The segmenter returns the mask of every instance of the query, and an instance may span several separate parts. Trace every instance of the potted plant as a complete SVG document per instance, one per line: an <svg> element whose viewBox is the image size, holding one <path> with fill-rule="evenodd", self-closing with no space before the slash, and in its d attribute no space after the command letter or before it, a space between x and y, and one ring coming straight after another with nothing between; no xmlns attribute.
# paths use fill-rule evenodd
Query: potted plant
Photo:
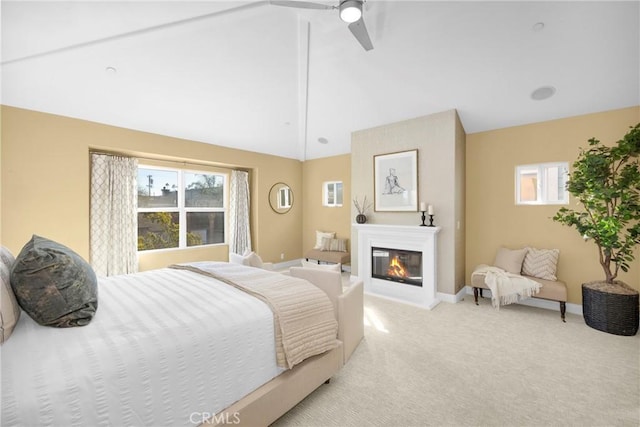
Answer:
<svg viewBox="0 0 640 427"><path fill-rule="evenodd" d="M634 258L634 249L640 242L640 171L638 159L640 155L640 122L613 146L602 145L598 139L590 138L588 149L581 149L566 186L568 191L582 206L582 210L576 211L563 207L554 215L553 220L576 229L585 240L591 240L598 246L599 260L604 272L605 279L582 284L583 313L586 324L596 329L618 335L634 336L638 330L638 291L616 279L620 270L626 272Z"/></svg>

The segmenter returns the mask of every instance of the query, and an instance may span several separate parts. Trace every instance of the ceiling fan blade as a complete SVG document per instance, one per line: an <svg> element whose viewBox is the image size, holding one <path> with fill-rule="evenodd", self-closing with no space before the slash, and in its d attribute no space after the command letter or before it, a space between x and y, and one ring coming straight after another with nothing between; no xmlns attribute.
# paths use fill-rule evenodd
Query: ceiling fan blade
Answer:
<svg viewBox="0 0 640 427"><path fill-rule="evenodd" d="M273 5L279 6L299 8L310 9L334 9L337 7L322 4L302 1L284 0L271 0L269 3Z"/></svg>
<svg viewBox="0 0 640 427"><path fill-rule="evenodd" d="M373 46L365 25L363 18L359 19L359 20L348 25L349 29L358 41L366 51L372 50Z"/></svg>

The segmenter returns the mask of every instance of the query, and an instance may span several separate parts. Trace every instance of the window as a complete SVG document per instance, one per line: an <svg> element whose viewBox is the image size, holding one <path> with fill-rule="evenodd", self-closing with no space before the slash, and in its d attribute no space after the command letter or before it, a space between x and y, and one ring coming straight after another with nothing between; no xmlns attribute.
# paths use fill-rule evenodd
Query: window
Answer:
<svg viewBox="0 0 640 427"><path fill-rule="evenodd" d="M178 248L225 243L225 221L226 175L208 172L203 172L145 166L139 166L138 171L138 250L142 251L155 249Z"/></svg>
<svg viewBox="0 0 640 427"><path fill-rule="evenodd" d="M343 200L343 185L341 181L333 181L329 182L325 182L323 186L323 205L326 206L335 207L342 206Z"/></svg>
<svg viewBox="0 0 640 427"><path fill-rule="evenodd" d="M277 205L279 209L286 209L291 208L292 204L291 195L291 191L289 187L288 186L284 186L278 190L278 203Z"/></svg>
<svg viewBox="0 0 640 427"><path fill-rule="evenodd" d="M568 193L566 190L566 185L568 174L568 162L559 162L555 163L550 163L516 166L516 204L568 204Z"/></svg>

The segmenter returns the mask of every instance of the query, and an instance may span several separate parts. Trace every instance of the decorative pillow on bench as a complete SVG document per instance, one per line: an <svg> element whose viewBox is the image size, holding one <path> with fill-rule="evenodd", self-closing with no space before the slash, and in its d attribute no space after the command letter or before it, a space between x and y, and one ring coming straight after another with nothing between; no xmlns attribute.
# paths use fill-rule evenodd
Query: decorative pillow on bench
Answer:
<svg viewBox="0 0 640 427"><path fill-rule="evenodd" d="M498 250L493 265L502 269L510 273L517 274L521 274L523 262L527 252L527 248L515 250L512 250L502 247Z"/></svg>
<svg viewBox="0 0 640 427"><path fill-rule="evenodd" d="M320 249L322 251L347 252L346 245L346 239L327 238L323 237Z"/></svg>
<svg viewBox="0 0 640 427"><path fill-rule="evenodd" d="M526 247L527 252L522 265L522 274L542 279L553 281L557 280L556 274L557 264L559 256L559 249L539 249L528 247Z"/></svg>
<svg viewBox="0 0 640 427"><path fill-rule="evenodd" d="M336 233L334 232L328 232L316 231L316 244L313 249L320 249L322 248L322 244L323 238L326 238L331 239L335 238Z"/></svg>

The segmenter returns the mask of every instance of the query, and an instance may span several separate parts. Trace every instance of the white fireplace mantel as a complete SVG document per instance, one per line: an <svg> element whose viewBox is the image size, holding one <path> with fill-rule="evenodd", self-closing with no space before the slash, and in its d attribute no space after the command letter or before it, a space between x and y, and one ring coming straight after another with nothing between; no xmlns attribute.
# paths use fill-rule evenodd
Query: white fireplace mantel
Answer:
<svg viewBox="0 0 640 427"><path fill-rule="evenodd" d="M353 224L358 236L358 277L363 280L365 292L429 309L433 308L441 301L436 297L437 291L437 237L440 227L371 224ZM417 251L422 252L423 283L421 287L408 285L375 278L371 277L372 259L371 251L372 247Z"/></svg>

